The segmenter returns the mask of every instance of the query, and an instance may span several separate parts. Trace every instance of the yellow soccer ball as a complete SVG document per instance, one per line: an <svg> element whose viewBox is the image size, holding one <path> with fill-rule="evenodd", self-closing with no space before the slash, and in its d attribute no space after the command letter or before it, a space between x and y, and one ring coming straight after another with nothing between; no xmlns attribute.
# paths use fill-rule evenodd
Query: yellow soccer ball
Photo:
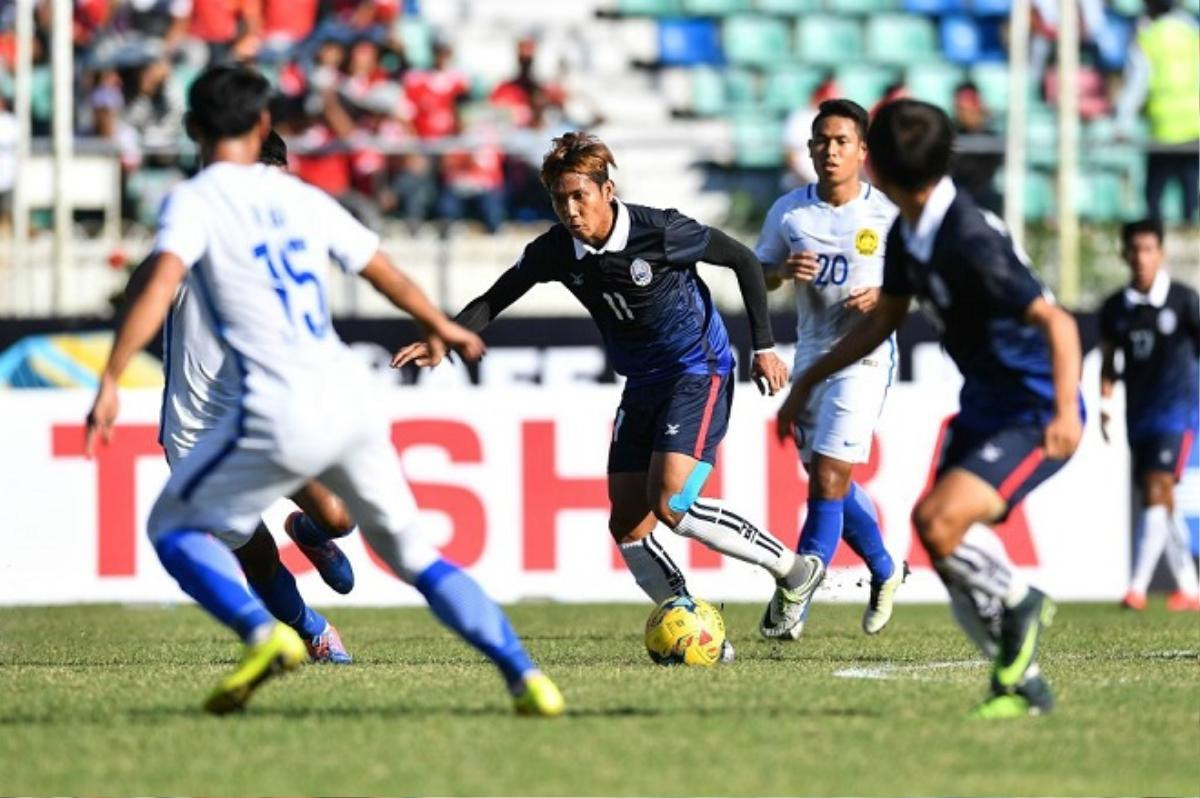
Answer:
<svg viewBox="0 0 1200 798"><path fill-rule="evenodd" d="M688 596L673 596L659 605L651 614L645 627L645 645L652 660L659 665L672 665L676 664L710 666L719 662L726 635L723 618L714 606L704 600Z"/></svg>

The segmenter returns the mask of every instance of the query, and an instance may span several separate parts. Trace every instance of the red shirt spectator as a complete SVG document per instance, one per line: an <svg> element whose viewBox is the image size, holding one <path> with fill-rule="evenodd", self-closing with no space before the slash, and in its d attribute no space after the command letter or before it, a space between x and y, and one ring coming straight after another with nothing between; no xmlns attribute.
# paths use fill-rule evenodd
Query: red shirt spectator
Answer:
<svg viewBox="0 0 1200 798"><path fill-rule="evenodd" d="M349 153L343 152L333 152L322 154L295 154L289 158L289 169L301 179L321 189L335 197L341 196L349 190L351 183L351 165ZM323 124L318 123L307 130L300 137L298 143L301 149L318 148L331 144L335 138L331 130Z"/></svg>
<svg viewBox="0 0 1200 798"><path fill-rule="evenodd" d="M435 67L431 70L411 70L404 77L404 89L414 108L414 127L419 137L426 138L438 138L454 135L458 130L458 100L469 91L469 81L464 73L448 65L452 52L447 43L439 42L435 48Z"/></svg>
<svg viewBox="0 0 1200 798"><path fill-rule="evenodd" d="M213 44L228 43L237 38L239 20L245 23L247 33L258 33L261 20L261 0L173 0L171 11L174 17L189 19L188 34L194 38Z"/></svg>
<svg viewBox="0 0 1200 798"><path fill-rule="evenodd" d="M264 0L263 13L263 32L266 37L284 39L293 42L298 42L306 38L312 31L315 25L318 7L318 0Z"/></svg>

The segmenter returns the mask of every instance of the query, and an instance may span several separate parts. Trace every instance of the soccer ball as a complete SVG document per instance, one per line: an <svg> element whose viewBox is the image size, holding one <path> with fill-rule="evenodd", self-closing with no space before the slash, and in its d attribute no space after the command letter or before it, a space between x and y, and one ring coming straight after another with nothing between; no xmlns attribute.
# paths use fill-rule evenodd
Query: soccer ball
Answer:
<svg viewBox="0 0 1200 798"><path fill-rule="evenodd" d="M645 631L645 645L652 660L659 665L672 665L676 664L710 666L720 661L723 646L726 636L724 622L718 610L706 601L688 596L672 596L660 604L652 613L647 621Z"/></svg>

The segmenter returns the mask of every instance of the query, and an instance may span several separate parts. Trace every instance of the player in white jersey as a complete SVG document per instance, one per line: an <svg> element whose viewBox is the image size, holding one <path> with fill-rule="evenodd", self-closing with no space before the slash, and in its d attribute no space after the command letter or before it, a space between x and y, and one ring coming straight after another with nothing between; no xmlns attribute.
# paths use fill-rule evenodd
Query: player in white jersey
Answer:
<svg viewBox="0 0 1200 798"><path fill-rule="evenodd" d="M147 530L161 562L185 592L245 641L244 659L211 693L204 708L219 715L243 708L255 689L271 675L297 667L308 657L302 641L293 629L276 621L242 579L235 557L211 534L220 530L249 539L269 504L316 476L346 502L367 543L395 574L421 592L437 617L494 662L505 678L518 712L551 716L563 712L562 693L537 668L501 610L467 574L443 559L418 530L418 512L389 437L389 426L372 373L337 337L330 324L326 286L330 255L347 271L361 276L398 307L412 314L425 331L436 360L450 347L471 361L483 355L482 340L445 317L379 250L379 239L324 193L278 171L255 163L269 127L270 84L253 69L235 65L210 67L190 87L187 125L208 167L172 191L161 212L155 260L145 284L119 326L88 422L87 449L109 436L118 411L117 380L132 356L153 338L180 283L189 276L232 359L238 376L237 403L174 469L150 514Z"/></svg>
<svg viewBox="0 0 1200 798"><path fill-rule="evenodd" d="M202 436L214 428L225 413L236 411L238 382L235 365L221 342L189 279L180 284L164 326L163 353L165 379L159 441L172 468L193 450ZM229 542L251 585L274 616L300 633L314 661L341 664L353 662L334 626L302 599L292 573L284 566L272 535L262 522L248 541L236 536ZM283 526L332 589L347 594L354 586L353 566L332 540L350 533L354 526L340 500L320 484L312 480L290 498L302 509L288 516ZM273 130L263 144L259 162L282 169L286 167L286 144ZM153 253L133 272L127 292L130 298L142 287L154 257Z"/></svg>
<svg viewBox="0 0 1200 798"><path fill-rule="evenodd" d="M890 200L860 177L867 153L865 143L868 120L865 109L850 100L839 99L823 102L813 123L810 149L819 180L781 196L769 211L755 250L774 289L790 277L796 286L797 340L793 375L800 374L826 353L876 304L882 279L884 241L897 213ZM868 356L822 382L798 411L792 433L809 476L808 512L798 545L799 553L819 555L828 568L841 538L867 563L872 576L870 598L862 623L865 633L878 634L891 618L894 592L904 579L904 566L897 567L884 546L872 500L852 479L852 467L869 459L874 429L895 368L895 341L893 336ZM767 638L795 640L800 636L811 604L782 601L778 591L763 616L759 631Z"/></svg>

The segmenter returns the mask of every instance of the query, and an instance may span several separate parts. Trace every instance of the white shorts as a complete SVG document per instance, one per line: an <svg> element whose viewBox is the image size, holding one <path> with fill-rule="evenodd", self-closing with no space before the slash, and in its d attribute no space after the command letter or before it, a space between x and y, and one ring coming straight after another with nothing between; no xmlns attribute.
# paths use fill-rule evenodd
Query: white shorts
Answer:
<svg viewBox="0 0 1200 798"><path fill-rule="evenodd" d="M825 380L814 388L805 409L798 418L793 430L802 462L810 463L815 452L844 462L861 463L869 459L874 430L882 409L890 379L889 370L859 365L841 372Z"/></svg>
<svg viewBox="0 0 1200 798"><path fill-rule="evenodd" d="M294 443L279 445L269 437L243 431L239 436L237 413L232 413L198 441L194 449L173 462L173 471L151 512L148 527L151 538L182 529L207 530L234 549L249 541L264 511L278 499L292 494L309 479L316 478L343 500L368 544L400 577L411 581L439 557L438 552L421 537L417 528L418 511L390 438L388 425L382 417L346 409L334 418L326 417L302 435L293 427L287 440L304 442L302 450ZM245 428L264 427L250 420Z"/></svg>

